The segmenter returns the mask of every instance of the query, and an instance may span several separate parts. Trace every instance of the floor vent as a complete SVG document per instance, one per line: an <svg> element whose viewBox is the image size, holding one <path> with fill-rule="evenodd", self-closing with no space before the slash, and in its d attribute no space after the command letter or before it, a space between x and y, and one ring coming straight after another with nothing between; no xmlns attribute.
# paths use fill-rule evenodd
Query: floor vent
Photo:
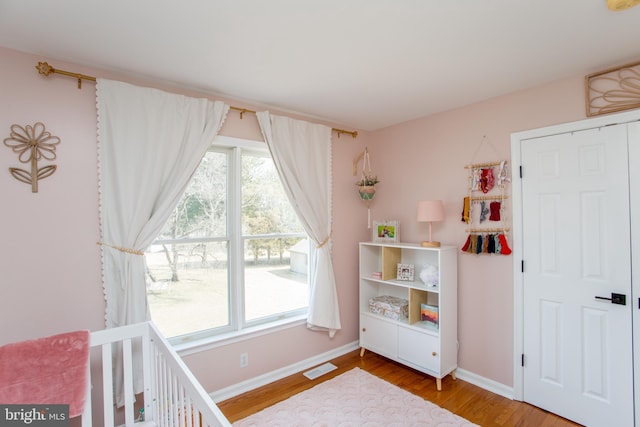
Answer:
<svg viewBox="0 0 640 427"><path fill-rule="evenodd" d="M337 367L331 363L326 363L324 364L319 366L309 371L308 371L303 374L304 376L311 380L315 379L323 375L336 369L337 369Z"/></svg>

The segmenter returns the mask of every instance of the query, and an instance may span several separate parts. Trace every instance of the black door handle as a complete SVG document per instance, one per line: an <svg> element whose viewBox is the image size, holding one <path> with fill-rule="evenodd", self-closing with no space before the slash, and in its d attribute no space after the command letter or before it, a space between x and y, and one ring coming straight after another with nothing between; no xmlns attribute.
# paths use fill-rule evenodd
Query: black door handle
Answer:
<svg viewBox="0 0 640 427"><path fill-rule="evenodd" d="M595 296L596 299L607 300L611 301L612 304L625 305L626 305L626 294L612 293L610 298L607 297Z"/></svg>

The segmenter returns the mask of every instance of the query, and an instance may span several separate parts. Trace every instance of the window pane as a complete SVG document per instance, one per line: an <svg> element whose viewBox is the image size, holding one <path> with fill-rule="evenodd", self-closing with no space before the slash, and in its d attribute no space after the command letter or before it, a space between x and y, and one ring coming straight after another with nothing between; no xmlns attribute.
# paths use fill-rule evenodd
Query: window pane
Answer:
<svg viewBox="0 0 640 427"><path fill-rule="evenodd" d="M290 249L305 235L301 224L286 195L272 159L268 157L246 153L242 158L242 232L245 237L244 264L245 321L249 322L269 318L276 318L294 310L307 309L309 290L306 266L303 270L298 266L296 272L292 268ZM294 257L303 257L305 265L308 257L306 245L302 242L303 251L299 250ZM262 238L249 238L252 236L262 236ZM277 238L264 238L265 235Z"/></svg>
<svg viewBox="0 0 640 427"><path fill-rule="evenodd" d="M244 273L245 321L250 322L255 320L282 316L293 311L307 309L309 291L307 270L308 246L303 229L284 191L271 157L245 153L242 157L242 229L244 237Z"/></svg>
<svg viewBox="0 0 640 427"><path fill-rule="evenodd" d="M249 322L295 312L306 309L309 297L308 274L308 242L306 238L282 238L280 239L247 239L245 245L244 276L245 288L245 320Z"/></svg>
<svg viewBox="0 0 640 427"><path fill-rule="evenodd" d="M180 239L190 237L223 237L227 235L227 153L211 152L206 153L192 178L175 210L167 221L164 228L157 239Z"/></svg>
<svg viewBox="0 0 640 427"><path fill-rule="evenodd" d="M284 192L272 159L262 146L242 143L235 146L225 143L206 154L161 233L145 254L146 267L147 295L152 318L163 334L169 338L182 337L175 341L201 338L306 313L309 295L308 274L308 239Z"/></svg>
<svg viewBox="0 0 640 427"><path fill-rule="evenodd" d="M164 336L171 337L229 325L229 283L227 229L227 195L228 179L227 175L228 153L209 151L205 155L175 209L158 237L145 256L147 267L147 294L152 318ZM225 241L210 242L214 237Z"/></svg>
<svg viewBox="0 0 640 427"><path fill-rule="evenodd" d="M242 231L244 236L278 233L305 233L294 210L285 194L274 164L270 157L247 154L243 154L242 159Z"/></svg>
<svg viewBox="0 0 640 427"><path fill-rule="evenodd" d="M152 319L165 336L172 337L218 327L228 326L229 321L228 251L226 242L210 242L203 243L152 245L145 255L147 266L147 293Z"/></svg>

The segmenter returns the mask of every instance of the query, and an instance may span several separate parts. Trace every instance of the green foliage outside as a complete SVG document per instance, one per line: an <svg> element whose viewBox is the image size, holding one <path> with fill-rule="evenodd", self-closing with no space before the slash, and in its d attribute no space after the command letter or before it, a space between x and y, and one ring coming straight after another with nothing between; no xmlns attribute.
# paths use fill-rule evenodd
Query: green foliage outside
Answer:
<svg viewBox="0 0 640 427"><path fill-rule="evenodd" d="M227 235L227 204L229 188L227 181L228 155L223 152L210 151L204 157L182 197L157 240L172 240L223 237ZM260 155L251 155L243 154L241 172L242 186L242 232L244 236L263 236L304 232L283 190L276 170L271 159ZM287 249L299 241L301 237L267 238L247 239L245 258L255 264L264 263L285 263L283 256ZM191 245L190 253L180 253L179 249L184 245L168 244L162 245L167 264L171 270L171 282L179 282L178 266L182 258L193 262L194 257L199 259L203 266L209 266L218 259L226 262L227 254L210 253L208 244ZM153 272L149 271L150 280L155 281Z"/></svg>

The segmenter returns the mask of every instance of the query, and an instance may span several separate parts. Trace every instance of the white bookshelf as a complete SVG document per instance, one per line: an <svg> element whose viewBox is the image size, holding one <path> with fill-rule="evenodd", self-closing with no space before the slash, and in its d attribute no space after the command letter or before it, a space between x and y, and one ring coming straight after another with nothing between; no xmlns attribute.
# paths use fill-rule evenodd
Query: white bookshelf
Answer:
<svg viewBox="0 0 640 427"><path fill-rule="evenodd" d="M450 373L455 380L458 347L457 334L457 246L445 246L434 248L407 243L390 244L386 243L362 242L359 246L359 290L360 336L361 356L366 349L435 377L437 389L441 391L441 379ZM408 317L397 319L374 313L369 306L370 299L381 296L390 296L408 300ZM420 274L426 266L437 266L438 286L426 286L420 278ZM421 303L438 307L438 320L437 325L432 322L423 321L421 317ZM414 265L414 280L397 280L397 263ZM373 277L376 272L381 273L381 277Z"/></svg>

